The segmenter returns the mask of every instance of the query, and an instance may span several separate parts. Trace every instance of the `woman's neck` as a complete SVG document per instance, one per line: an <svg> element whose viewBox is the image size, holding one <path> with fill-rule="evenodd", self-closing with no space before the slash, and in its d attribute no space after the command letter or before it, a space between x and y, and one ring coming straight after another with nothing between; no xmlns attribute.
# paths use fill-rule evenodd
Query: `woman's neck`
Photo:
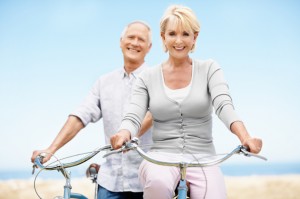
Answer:
<svg viewBox="0 0 300 199"><path fill-rule="evenodd" d="M191 59L188 57L187 57L183 59L175 59L170 58L164 63L165 67L171 69L175 70L188 68L188 67L192 66L192 59Z"/></svg>

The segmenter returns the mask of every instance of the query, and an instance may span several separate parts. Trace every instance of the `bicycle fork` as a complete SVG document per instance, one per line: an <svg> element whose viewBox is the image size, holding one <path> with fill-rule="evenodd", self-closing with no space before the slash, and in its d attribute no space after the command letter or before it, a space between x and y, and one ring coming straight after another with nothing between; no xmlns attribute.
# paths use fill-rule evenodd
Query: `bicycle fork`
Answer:
<svg viewBox="0 0 300 199"><path fill-rule="evenodd" d="M64 196L62 197L58 196L54 198L57 199L88 199L88 198L81 194L76 193L72 193L71 190L72 188L70 180L71 179L70 175L71 177L71 172L68 173L62 170L59 170L62 172L66 179L66 184L64 186Z"/></svg>
<svg viewBox="0 0 300 199"><path fill-rule="evenodd" d="M75 193L71 192L72 186L71 188L70 180L69 178L66 182L65 186L64 187L64 198L77 199L88 199L88 198L81 194L77 193Z"/></svg>

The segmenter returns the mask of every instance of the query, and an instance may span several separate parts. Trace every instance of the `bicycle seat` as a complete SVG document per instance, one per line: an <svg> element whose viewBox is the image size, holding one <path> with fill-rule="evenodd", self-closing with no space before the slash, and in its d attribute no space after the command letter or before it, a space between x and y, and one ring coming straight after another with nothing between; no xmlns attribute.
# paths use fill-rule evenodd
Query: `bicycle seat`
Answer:
<svg viewBox="0 0 300 199"><path fill-rule="evenodd" d="M99 164L93 163L87 168L86 173L86 177L93 177L97 175L99 170L101 166Z"/></svg>

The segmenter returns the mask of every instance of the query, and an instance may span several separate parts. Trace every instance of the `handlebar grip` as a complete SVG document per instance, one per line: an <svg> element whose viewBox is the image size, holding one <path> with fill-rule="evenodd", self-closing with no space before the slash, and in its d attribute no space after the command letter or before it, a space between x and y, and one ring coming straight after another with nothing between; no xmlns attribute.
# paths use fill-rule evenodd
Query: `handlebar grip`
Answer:
<svg viewBox="0 0 300 199"><path fill-rule="evenodd" d="M267 158L263 156L257 154L251 153L249 148L245 146L241 146L241 149L240 149L243 154L248 157L252 157L251 156L267 161Z"/></svg>
<svg viewBox="0 0 300 199"><path fill-rule="evenodd" d="M33 164L32 175L35 173L35 169L38 167L43 169L44 168L46 167L44 165L43 167L42 161L43 163L43 158L46 156L43 154L41 154L37 156L36 157Z"/></svg>
<svg viewBox="0 0 300 199"><path fill-rule="evenodd" d="M46 154L42 153L36 157L34 162L34 166L35 165L40 168L45 168L45 166L43 164L43 158L46 156L44 155Z"/></svg>

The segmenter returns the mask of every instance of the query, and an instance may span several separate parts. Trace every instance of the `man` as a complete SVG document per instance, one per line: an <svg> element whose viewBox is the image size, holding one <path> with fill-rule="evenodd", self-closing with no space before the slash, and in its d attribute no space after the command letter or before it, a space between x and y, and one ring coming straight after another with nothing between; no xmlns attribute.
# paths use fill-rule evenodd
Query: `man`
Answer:
<svg viewBox="0 0 300 199"><path fill-rule="evenodd" d="M104 127L105 139L106 144L110 143L110 136L117 132L130 101L132 87L139 73L146 68L145 57L150 50L152 45L151 38L151 32L150 28L146 23L139 21L134 21L126 26L120 38L120 45L123 55L124 67L120 69L104 75L97 80L90 93L80 107L69 116L65 124L50 146L44 150L37 150L33 152L31 159L32 163L35 157L41 153L53 154L76 136L79 131L91 122L96 122L102 118ZM143 198L142 188L138 180L138 167L142 160L133 150L124 154L118 154L108 157L102 165L98 175L98 199L108 199ZM148 130L152 124L152 118L149 112L143 122L140 134ZM152 138L149 132L140 138L142 143L151 142ZM51 156L50 154L42 160L45 162L49 160Z"/></svg>

